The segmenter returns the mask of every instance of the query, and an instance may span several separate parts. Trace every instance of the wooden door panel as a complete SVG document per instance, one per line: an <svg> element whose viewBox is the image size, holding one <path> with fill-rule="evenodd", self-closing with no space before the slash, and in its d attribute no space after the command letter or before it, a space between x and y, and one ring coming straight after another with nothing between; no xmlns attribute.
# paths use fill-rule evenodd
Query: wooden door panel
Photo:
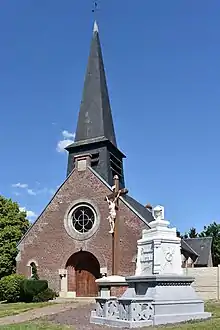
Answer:
<svg viewBox="0 0 220 330"><path fill-rule="evenodd" d="M84 251L80 251L73 254L69 259L67 263L66 267L71 267L75 270L74 274L68 272L69 279L68 280L68 288L71 288L72 291L76 291L76 295L80 297L87 296L97 296L98 292L98 287L94 280L100 277L100 266L98 261L95 256L88 252Z"/></svg>
<svg viewBox="0 0 220 330"><path fill-rule="evenodd" d="M76 273L76 295L80 297L91 296L97 296L98 291L98 287L95 281L97 279L91 273L85 270L77 270Z"/></svg>

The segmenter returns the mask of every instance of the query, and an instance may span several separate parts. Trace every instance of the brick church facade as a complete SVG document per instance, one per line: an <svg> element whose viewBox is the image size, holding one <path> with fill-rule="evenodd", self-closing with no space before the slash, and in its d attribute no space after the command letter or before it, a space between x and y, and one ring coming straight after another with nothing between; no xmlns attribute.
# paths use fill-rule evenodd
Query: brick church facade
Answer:
<svg viewBox="0 0 220 330"><path fill-rule="evenodd" d="M123 164L124 154L118 149L111 111L97 24L95 22L84 85L83 95L79 113L75 139L74 143L67 147L68 155L67 177L36 221L19 243L18 247L19 251L17 258L17 272L31 277L31 267L32 263L36 264L40 278L48 280L51 287L57 291L60 291L68 297L83 296L97 296L97 286L95 280L105 274L111 275L112 269L112 239L108 220L109 212L108 204L105 197L113 192L113 176L118 175L121 189L125 187ZM119 224L118 228L119 246L118 275L134 275L137 239L141 237L142 228L149 228L148 223L153 220L151 211L128 195L120 196L119 206Z"/></svg>

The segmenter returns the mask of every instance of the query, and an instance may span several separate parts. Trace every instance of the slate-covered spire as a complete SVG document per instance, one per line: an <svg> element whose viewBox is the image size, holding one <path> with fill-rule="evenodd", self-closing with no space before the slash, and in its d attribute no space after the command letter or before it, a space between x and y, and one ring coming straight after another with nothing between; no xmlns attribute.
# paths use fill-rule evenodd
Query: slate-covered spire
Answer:
<svg viewBox="0 0 220 330"><path fill-rule="evenodd" d="M76 161L76 157L85 154L90 156L90 166L95 171L107 182L111 185L113 185L113 176L118 174L120 182L120 187L124 187L124 182L123 159L126 156L117 148L115 134L108 92L103 61L99 36L98 26L95 21L93 30L93 34L88 62L84 85L82 100L79 113L74 143L66 147L68 154L67 176L75 169Z"/></svg>
<svg viewBox="0 0 220 330"><path fill-rule="evenodd" d="M94 139L94 138L105 137L116 147L116 140L112 116L108 92L103 61L97 22L94 22L93 34L90 51L84 85L82 100L79 113L77 127L76 129L75 142Z"/></svg>

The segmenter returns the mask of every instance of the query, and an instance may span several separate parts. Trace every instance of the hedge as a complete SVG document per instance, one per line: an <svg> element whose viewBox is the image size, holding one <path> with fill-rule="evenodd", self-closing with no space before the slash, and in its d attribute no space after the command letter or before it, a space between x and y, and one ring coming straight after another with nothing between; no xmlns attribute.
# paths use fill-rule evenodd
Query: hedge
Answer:
<svg viewBox="0 0 220 330"><path fill-rule="evenodd" d="M57 295L52 289L48 288L48 281L44 280L25 279L24 275L13 274L8 276L4 277L0 280L0 301L13 302L17 302L21 301L26 302L37 302L46 301L54 299Z"/></svg>
<svg viewBox="0 0 220 330"><path fill-rule="evenodd" d="M21 292L20 287L21 289L21 283L23 282L25 278L23 275L14 274L7 276L6 276L0 279L0 300L2 301L13 302L17 302L21 300Z"/></svg>
<svg viewBox="0 0 220 330"><path fill-rule="evenodd" d="M33 301L34 297L38 295L40 293L48 289L48 282L45 280L40 280L26 279L22 281L21 286L21 300L26 302L30 302Z"/></svg>
<svg viewBox="0 0 220 330"><path fill-rule="evenodd" d="M45 302L51 300L53 300L57 295L55 294L57 293L52 290L53 289L47 288L47 289L39 293L35 296L33 298L33 302Z"/></svg>

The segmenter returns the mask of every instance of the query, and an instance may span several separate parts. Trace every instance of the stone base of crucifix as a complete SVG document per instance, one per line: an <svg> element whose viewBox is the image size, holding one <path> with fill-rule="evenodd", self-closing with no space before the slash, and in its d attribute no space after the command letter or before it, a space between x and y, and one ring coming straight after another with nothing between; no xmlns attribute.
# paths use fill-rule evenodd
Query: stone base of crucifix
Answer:
<svg viewBox="0 0 220 330"><path fill-rule="evenodd" d="M162 324L176 323L194 320L200 320L210 318L211 314L204 311L204 301L200 299L192 286L194 279L191 277L183 275L181 265L180 238L177 237L175 228L168 228L169 222L164 220L163 215L163 208L159 206L155 210L154 216L155 220L150 223L151 229L147 230L143 230L142 237L138 242L138 251L136 269L136 275L125 278L129 288L124 293L120 298L112 297L100 297L96 298L96 311L92 311L90 322L115 327L123 327L132 328L161 325Z"/></svg>

